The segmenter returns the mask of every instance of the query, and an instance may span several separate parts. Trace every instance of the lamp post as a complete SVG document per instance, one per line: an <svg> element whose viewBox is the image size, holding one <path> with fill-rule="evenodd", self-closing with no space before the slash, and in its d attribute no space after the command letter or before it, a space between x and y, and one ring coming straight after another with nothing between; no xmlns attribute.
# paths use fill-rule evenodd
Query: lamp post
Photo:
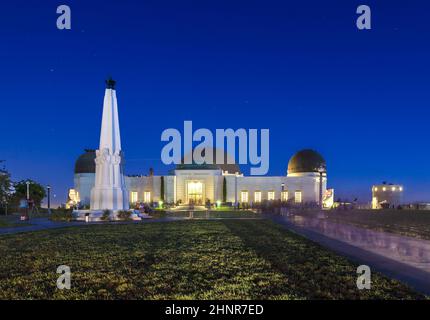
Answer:
<svg viewBox="0 0 430 320"><path fill-rule="evenodd" d="M26 214L28 220L29 217L29 207L30 193L29 189L30 183L28 180L26 183L26 198L27 202L26 209Z"/></svg>
<svg viewBox="0 0 430 320"><path fill-rule="evenodd" d="M47 200L48 210L48 214L51 214L50 203L50 194L51 186L49 185L47 185Z"/></svg>
<svg viewBox="0 0 430 320"><path fill-rule="evenodd" d="M324 166L320 166L318 169L319 175L319 204L321 211L323 208L323 200L322 202L323 196L323 173L325 172L325 168Z"/></svg>
<svg viewBox="0 0 430 320"><path fill-rule="evenodd" d="M27 202L30 198L30 196L29 189L30 183L28 180L26 183L27 188L26 191L26 196Z"/></svg>

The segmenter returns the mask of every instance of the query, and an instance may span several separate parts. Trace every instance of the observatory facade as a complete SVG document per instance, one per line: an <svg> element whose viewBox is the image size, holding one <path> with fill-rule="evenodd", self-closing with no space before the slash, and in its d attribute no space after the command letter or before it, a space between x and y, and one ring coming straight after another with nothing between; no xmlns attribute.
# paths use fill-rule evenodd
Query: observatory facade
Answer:
<svg viewBox="0 0 430 320"><path fill-rule="evenodd" d="M121 148L121 143L115 82L110 78L106 82L99 150L87 150L76 160L74 174L74 187L69 194L70 199L69 204L76 207L98 211L106 209L117 211L127 209L143 203L154 203L162 201L174 205L185 204L202 205L223 202L234 204L255 204L266 200L270 201L279 200L296 204L311 204L332 203L333 190L327 191L327 179L326 162L318 152L308 149L299 151L290 158L286 174L281 176L245 176L238 165L230 163L225 155L224 164L179 164L168 174L163 176L154 174L135 176L127 176L124 172L124 155ZM330 195L330 199L325 199L325 195Z"/></svg>
<svg viewBox="0 0 430 320"><path fill-rule="evenodd" d="M223 201L225 192L225 201L233 204L242 203L252 204L268 200L275 200L288 201L295 204L319 203L320 191L320 182L322 182L323 203L328 202L333 199L326 199L327 181L326 163L320 154L313 150L306 149L298 152L289 159L287 173L283 176L245 176L237 164L204 164L200 165L194 164L180 164L167 175L156 175L152 174L136 176L124 176L126 190L128 190L128 200L131 206L140 203L149 203L162 201L166 203L177 204L199 204L204 205L208 200L212 203ZM95 166L96 152L92 150L86 150L75 162L74 181L74 187L77 197L76 201L83 207L89 206L91 201L91 190L95 183ZM325 169L321 173L321 168Z"/></svg>

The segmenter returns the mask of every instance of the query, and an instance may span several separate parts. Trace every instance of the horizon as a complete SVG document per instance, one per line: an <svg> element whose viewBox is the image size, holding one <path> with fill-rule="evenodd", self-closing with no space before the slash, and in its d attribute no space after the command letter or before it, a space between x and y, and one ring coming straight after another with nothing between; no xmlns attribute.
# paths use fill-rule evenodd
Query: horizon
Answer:
<svg viewBox="0 0 430 320"><path fill-rule="evenodd" d="M69 2L72 12L72 30L59 30L55 27L57 2L49 1L24 5L15 3L3 4L0 19L2 69L3 119L0 129L0 156L15 182L27 178L52 187L52 205L66 202L67 190L73 187L73 170L75 162L84 149L98 149L103 100L104 80L111 75L117 82L118 103L122 142L126 163L125 174L147 174L151 166L158 175L166 175L170 167L162 164L160 157L162 147L161 134L167 127L181 130L183 121L192 120L195 128L270 129L270 164L268 176L285 175L289 159L300 150L309 148L318 151L327 162L328 186L335 189L335 199L357 199L362 203L371 201L371 186L384 182L404 185L404 202L430 202L430 174L425 165L430 158L426 128L429 115L429 101L430 45L422 38L430 31L426 25L429 3L414 6L398 1L383 4L375 1L366 1L372 8L372 30L358 31L355 26L357 2L353 1L320 3L316 1L289 5L276 2L195 3L191 1L160 3L128 1L122 4L98 0L91 3ZM247 176L250 168L241 165Z"/></svg>

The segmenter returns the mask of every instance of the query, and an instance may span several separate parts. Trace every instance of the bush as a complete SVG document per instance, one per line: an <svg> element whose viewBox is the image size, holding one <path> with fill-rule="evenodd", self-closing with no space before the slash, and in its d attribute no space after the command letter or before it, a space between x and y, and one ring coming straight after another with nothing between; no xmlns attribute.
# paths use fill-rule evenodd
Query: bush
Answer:
<svg viewBox="0 0 430 320"><path fill-rule="evenodd" d="M73 220L73 217L72 210L64 209L58 209L54 211L53 211L51 215L50 216L50 220L55 221L68 221L68 222Z"/></svg>
<svg viewBox="0 0 430 320"><path fill-rule="evenodd" d="M131 211L124 210L120 210L117 215L120 220L131 220Z"/></svg>
<svg viewBox="0 0 430 320"><path fill-rule="evenodd" d="M111 211L107 209L105 209L104 211L103 209L103 214L101 218L99 218L103 221L105 221L109 220L110 215Z"/></svg>

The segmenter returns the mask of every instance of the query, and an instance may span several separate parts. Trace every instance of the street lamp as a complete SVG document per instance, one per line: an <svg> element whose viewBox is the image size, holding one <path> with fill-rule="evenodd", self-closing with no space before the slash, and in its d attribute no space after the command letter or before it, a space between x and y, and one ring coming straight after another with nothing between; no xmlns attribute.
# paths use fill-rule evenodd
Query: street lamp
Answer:
<svg viewBox="0 0 430 320"><path fill-rule="evenodd" d="M30 191L29 187L30 185L30 181L27 181L26 184L26 199L27 197L26 213L27 219L29 219L29 209Z"/></svg>
<svg viewBox="0 0 430 320"><path fill-rule="evenodd" d="M27 202L30 198L30 193L29 191L30 181L27 181L26 184L27 188L26 190L26 194Z"/></svg>
<svg viewBox="0 0 430 320"><path fill-rule="evenodd" d="M326 170L327 169L323 166L321 166L318 168L319 176L320 174L319 181L319 203L320 209L323 209L323 200L322 202L323 196L323 174Z"/></svg>
<svg viewBox="0 0 430 320"><path fill-rule="evenodd" d="M51 214L50 203L50 194L51 186L49 185L47 185L47 200L48 210L48 214Z"/></svg>

